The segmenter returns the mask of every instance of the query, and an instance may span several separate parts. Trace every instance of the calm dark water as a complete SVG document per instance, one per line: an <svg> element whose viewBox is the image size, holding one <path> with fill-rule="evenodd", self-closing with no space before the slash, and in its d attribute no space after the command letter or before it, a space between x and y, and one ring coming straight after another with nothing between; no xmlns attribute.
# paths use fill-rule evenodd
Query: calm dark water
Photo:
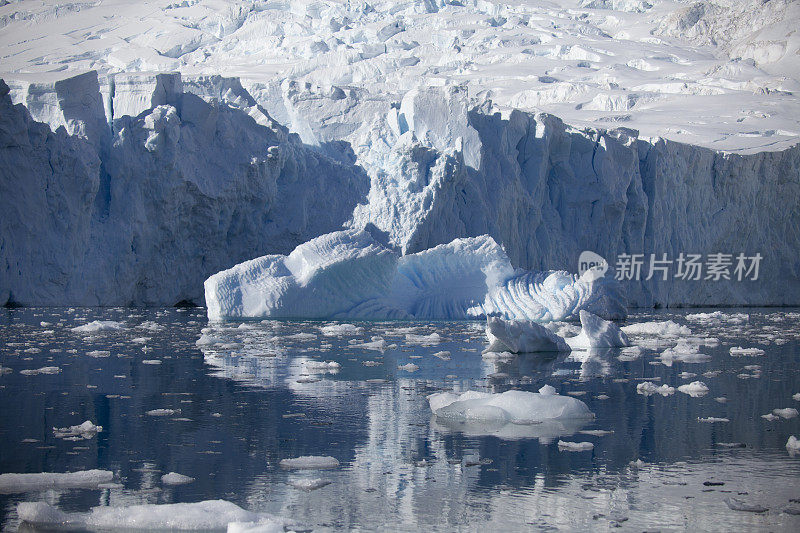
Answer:
<svg viewBox="0 0 800 533"><path fill-rule="evenodd" d="M0 375L0 472L69 472L96 468L113 471L118 486L101 489L65 489L0 495L0 526L17 530L16 504L25 501L45 501L64 511L79 512L95 507L226 499L246 509L288 517L310 529L453 530L607 529L800 530L800 516L786 513L800 504L800 457L791 457L785 446L790 435L800 436L800 417L767 421L761 415L800 404L791 397L800 391L800 314L793 310L745 310L746 319L727 309L722 319L686 319L687 312L634 313L626 323L669 319L692 329L691 338L714 337L719 345L699 347L708 362L665 364L659 355L679 340L655 335L636 337L641 356L615 350L565 357L520 356L499 362L480 357L485 341L481 322L351 323L363 329L357 334L326 336L319 328L332 323L265 321L209 326L202 310L44 309L0 310L0 365L12 371ZM583 425L491 427L447 425L432 418L425 396L442 390L502 392L514 388L535 391L546 383L585 402L597 418ZM646 380L675 387L700 379L711 389L705 397L637 395L637 385ZM340 468L310 472L287 471L277 466L281 458L327 454L340 460ZM54 436L53 428L79 424L88 419L104 430L90 439L72 441ZM95 319L123 322L124 329L87 335L70 330ZM731 510L724 500L732 496L770 509L760 514ZM305 361L335 361L341 365L337 373L307 374ZM161 475L170 471L194 477L194 483L172 487L161 484ZM559 450L557 440L593 442L594 450L581 452ZM295 488L291 483L319 477L331 483L312 492ZM764 355L736 358L728 352L732 346L759 347ZM442 342L423 347L405 335L441 334ZM389 346L383 352L353 346L381 336ZM59 374L23 375L22 370L58 366ZM204 328L215 344L196 346ZM158 408L175 411L165 417L146 414ZM728 422L708 423L697 418L728 418ZM411 363L419 367L413 373L397 367ZM604 436L579 432L606 429ZM450 361L433 356L449 350Z"/></svg>

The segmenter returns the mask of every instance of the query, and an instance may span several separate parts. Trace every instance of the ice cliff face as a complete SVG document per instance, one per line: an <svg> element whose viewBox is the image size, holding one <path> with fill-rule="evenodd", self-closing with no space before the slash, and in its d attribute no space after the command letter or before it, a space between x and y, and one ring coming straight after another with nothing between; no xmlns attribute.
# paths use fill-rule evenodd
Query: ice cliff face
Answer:
<svg viewBox="0 0 800 533"><path fill-rule="evenodd" d="M181 89L180 76L151 76L147 96L143 85L120 84L138 89L139 93L106 91L113 105L140 114L106 117L96 74L24 90L45 95L29 104L36 115L59 129L33 121L27 108L12 105L7 84L3 83L0 117L2 172L0 176L0 209L5 215L0 222L0 294L4 303L41 304L125 305L172 304L184 300L202 303L202 281L211 273L264 252L287 252L303 241L340 227L369 186L365 174L357 167L343 165L303 146L251 101L238 99L230 87L223 92L231 99L203 98ZM210 92L215 84L205 83Z"/></svg>
<svg viewBox="0 0 800 533"><path fill-rule="evenodd" d="M507 311L510 301L535 301L549 282L554 292L574 281L537 273L554 269L576 272L580 251L594 250L612 264L619 253L664 254L674 259L681 253L761 253L764 257L758 281L624 281L628 303L639 305L794 304L800 302L800 267L794 253L800 248L800 147L749 155L733 155L659 139L640 138L633 130L578 130L549 115L518 112L496 113L490 101L472 100L460 87L420 88L405 95L396 106L368 100L361 109L358 92L325 94L291 101L296 117L305 117L310 147L274 121L265 108L235 79L204 75L184 80L177 74L124 74L100 77L90 74L35 82L15 81L13 91L30 109L12 105L4 89L0 154L7 170L0 174L3 212L16 214L1 221L0 288L3 301L24 304L171 304L184 300L203 303L202 282L209 275L261 254L286 254L305 241L345 226L370 229L383 245L402 254L398 269L408 268L457 238L490 235L512 267L529 270L477 297L457 267L430 285L456 279L465 298L481 302L480 313L525 317L544 316L551 307L546 301L538 312L525 303L517 315ZM418 298L399 307L412 316L463 316L468 306ZM490 247L471 256L487 260L500 250ZM347 130L334 127L331 114L347 118Z"/></svg>

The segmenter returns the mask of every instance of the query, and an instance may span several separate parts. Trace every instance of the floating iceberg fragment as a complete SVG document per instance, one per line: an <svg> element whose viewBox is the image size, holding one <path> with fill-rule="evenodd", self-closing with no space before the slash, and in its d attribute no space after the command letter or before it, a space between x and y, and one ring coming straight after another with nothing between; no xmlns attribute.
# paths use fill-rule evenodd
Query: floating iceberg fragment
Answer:
<svg viewBox="0 0 800 533"><path fill-rule="evenodd" d="M161 476L161 480L163 484L170 485L176 485L187 484L195 481L195 478L194 478L174 472L169 473Z"/></svg>
<svg viewBox="0 0 800 533"><path fill-rule="evenodd" d="M303 456L301 457L284 459L279 462L280 467L287 469L293 469L312 470L337 468L340 463L336 458L329 456Z"/></svg>
<svg viewBox="0 0 800 533"><path fill-rule="evenodd" d="M332 483L330 480L319 478L312 479L295 479L289 480L289 483L292 487L309 492L326 486Z"/></svg>
<svg viewBox="0 0 800 533"><path fill-rule="evenodd" d="M23 375L30 376L34 375L47 374L51 375L60 373L61 371L60 367L53 366L49 366L36 369L31 369L21 370L19 373Z"/></svg>
<svg viewBox="0 0 800 533"><path fill-rule="evenodd" d="M209 320L251 317L297 318L443 318L454 319L492 315L531 320L557 320L575 317L582 308L608 318L624 317L625 311L618 284L611 280L587 281L567 272L532 272L514 269L502 248L490 236L456 239L449 243L402 257L380 244L366 230L346 230L323 235L298 246L287 256L277 255L265 256L245 262L211 276L204 284Z"/></svg>
<svg viewBox="0 0 800 533"><path fill-rule="evenodd" d="M487 318L486 334L490 345L485 349L483 353L494 352L526 353L533 352L568 352L569 348L564 339L538 323L526 320L507 320L497 317L491 317Z"/></svg>
<svg viewBox="0 0 800 533"><path fill-rule="evenodd" d="M341 324L333 324L320 327L320 331L327 336L334 336L357 335L363 332L363 328L350 324L345 323Z"/></svg>
<svg viewBox="0 0 800 533"><path fill-rule="evenodd" d="M757 356L764 355L764 350L757 348L752 347L748 348L739 346L735 347L731 347L729 351L731 356Z"/></svg>
<svg viewBox="0 0 800 533"><path fill-rule="evenodd" d="M436 417L456 421L489 422L501 422L517 424L535 424L554 419L577 419L588 420L594 417L586 404L576 398L558 395L552 387L544 385L538 393L514 390L498 394L484 393L471 391L458 395L450 392L436 393L428 397L429 404Z"/></svg>
<svg viewBox="0 0 800 533"><path fill-rule="evenodd" d="M788 439L785 446L790 454L800 453L800 440L792 434Z"/></svg>
<svg viewBox="0 0 800 533"><path fill-rule="evenodd" d="M654 321L631 324L621 328L627 335L665 337L670 338L680 336L687 336L692 334L691 330L686 326L682 326L672 321Z"/></svg>
<svg viewBox="0 0 800 533"><path fill-rule="evenodd" d="M4 494L13 493L38 491L52 489L83 488L93 488L102 483L110 482L113 478L113 472L102 470L88 470L79 472L65 473L36 473L24 474L10 473L0 474L0 493Z"/></svg>
<svg viewBox="0 0 800 533"><path fill-rule="evenodd" d="M593 450L594 446L592 442L571 442L559 440L558 445L559 450L568 451L574 452L587 451Z"/></svg>
<svg viewBox="0 0 800 533"><path fill-rule="evenodd" d="M94 425L91 421L87 420L81 424L62 428L53 428L54 436L58 438L91 439L103 430L103 426Z"/></svg>
<svg viewBox="0 0 800 533"><path fill-rule="evenodd" d="M86 513L66 513L43 502L24 502L17 505L18 517L24 522L36 525L65 527L74 529L131 530L225 530L231 522L255 522L264 523L274 519L269 515L249 512L231 502L223 500L212 500L193 503L161 504L145 504L122 507L104 506L95 507Z"/></svg>
<svg viewBox="0 0 800 533"><path fill-rule="evenodd" d="M567 344L573 349L584 350L592 348L625 347L630 345L627 335L614 323L603 319L585 310L580 310L579 313L582 329L579 335L565 339Z"/></svg>
<svg viewBox="0 0 800 533"><path fill-rule="evenodd" d="M81 326L75 327L71 329L72 332L84 334L95 333L105 331L117 331L125 329L125 325L123 323L115 321L98 321L100 320L90 322Z"/></svg>
<svg viewBox="0 0 800 533"><path fill-rule="evenodd" d="M637 393L646 396L650 396L654 394L659 394L663 396L668 396L674 394L675 389L672 387L665 384L661 385L660 387L649 381L637 384Z"/></svg>
<svg viewBox="0 0 800 533"><path fill-rule="evenodd" d="M700 397L704 396L709 393L709 389L703 382L695 381L688 384L681 385L677 389L681 392L689 395L693 397Z"/></svg>
<svg viewBox="0 0 800 533"><path fill-rule="evenodd" d="M798 410L794 408L782 408L780 409L774 409L772 412L773 414L785 419L790 419L798 416Z"/></svg>
<svg viewBox="0 0 800 533"><path fill-rule="evenodd" d="M696 363L703 363L711 360L710 355L699 353L699 347L688 343L682 339L674 347L664 350L660 355L661 362L666 366L672 366L673 362Z"/></svg>

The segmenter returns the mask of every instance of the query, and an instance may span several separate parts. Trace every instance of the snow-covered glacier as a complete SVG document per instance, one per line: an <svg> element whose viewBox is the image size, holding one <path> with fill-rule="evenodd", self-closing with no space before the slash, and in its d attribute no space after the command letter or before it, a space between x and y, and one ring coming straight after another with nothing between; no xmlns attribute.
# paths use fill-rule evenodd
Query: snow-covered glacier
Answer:
<svg viewBox="0 0 800 533"><path fill-rule="evenodd" d="M480 301L476 314L533 317L572 312L570 300L558 309L541 295L575 286L577 270L580 252L590 250L613 262L621 254L762 254L758 280L644 280L621 282L619 296L634 306L800 304L800 166L797 38L788 21L797 14L797 3L775 0L769 3L596 1L505 3L493 2L229 2L202 0L178 4L153 0L147 16L125 2L102 0L91 4L15 2L0 6L0 45L5 47L0 130L0 304L169 305L184 301L202 304L204 279L252 258L284 286L270 288L279 300L264 307L308 316L293 295L302 289L297 267L274 257L334 231L367 229L387 264L392 307L366 293L383 278L364 271L369 283L352 291L351 304L331 311L362 316L465 316ZM499 247L514 273L488 289L468 276L462 284L442 284L493 260L494 247L476 248L469 265L451 244L486 235ZM448 298L417 294L413 281L398 289L402 271L439 278L425 286L448 286ZM345 269L332 283L357 285ZM29 38L43 46L41 55L30 54Z"/></svg>
<svg viewBox="0 0 800 533"><path fill-rule="evenodd" d="M489 236L458 239L422 252L402 256L377 242L367 230L345 230L321 236L299 246L287 255L270 255L251 260L211 276L205 283L205 296L209 319L270 318L449 318L458 319L491 315L530 320L556 320L576 318L580 310L590 310L596 314L611 318L625 317L625 303L617 283L603 279L589 282L565 271L533 273L514 269L500 246Z"/></svg>

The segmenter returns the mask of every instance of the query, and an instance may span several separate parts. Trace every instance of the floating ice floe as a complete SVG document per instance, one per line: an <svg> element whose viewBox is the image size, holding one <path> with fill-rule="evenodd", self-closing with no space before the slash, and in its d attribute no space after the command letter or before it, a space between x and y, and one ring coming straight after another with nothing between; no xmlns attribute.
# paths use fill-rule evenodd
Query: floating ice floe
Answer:
<svg viewBox="0 0 800 533"><path fill-rule="evenodd" d="M174 472L170 472L170 473L162 475L161 478L162 483L169 485L176 485L187 484L195 481L195 478L194 478Z"/></svg>
<svg viewBox="0 0 800 533"><path fill-rule="evenodd" d="M639 359L644 351L640 346L630 346L621 348L620 353L617 357L617 359L623 362L629 361L633 361Z"/></svg>
<svg viewBox="0 0 800 533"><path fill-rule="evenodd" d="M314 478L312 479L290 479L289 482L290 485L295 488L306 491L310 491L318 489L326 486L330 484L332 481L320 478Z"/></svg>
<svg viewBox="0 0 800 533"><path fill-rule="evenodd" d="M798 416L798 410L794 408L781 408L779 409L774 409L772 412L773 414L785 419L790 419Z"/></svg>
<svg viewBox="0 0 800 533"><path fill-rule="evenodd" d="M508 320L497 317L490 317L487 319L486 334L490 345L483 352L507 352L516 353L539 352L568 352L570 349L565 340L542 325L532 321L524 320Z"/></svg>
<svg viewBox="0 0 800 533"><path fill-rule="evenodd" d="M8 374L13 372L13 369L0 365L0 375Z"/></svg>
<svg viewBox="0 0 800 533"><path fill-rule="evenodd" d="M43 374L47 374L51 375L60 373L62 368L55 366L48 366L46 367L42 367L38 369L31 369L21 370L19 373L23 375L30 376Z"/></svg>
<svg viewBox="0 0 800 533"><path fill-rule="evenodd" d="M727 497L725 500L726 503L731 510L758 513L763 513L768 511L769 509L760 505L760 504L749 502L736 498L731 497Z"/></svg>
<svg viewBox="0 0 800 533"><path fill-rule="evenodd" d="M147 411L146 414L149 416L158 416L156 417L171 416L180 412L179 410L167 409L156 409Z"/></svg>
<svg viewBox="0 0 800 533"><path fill-rule="evenodd" d="M673 321L654 321L631 324L621 328L622 331L628 335L639 336L651 336L669 338L692 335L692 331L689 327L677 324Z"/></svg>
<svg viewBox="0 0 800 533"><path fill-rule="evenodd" d="M780 419L780 417L772 413L767 413L769 414L760 415L761 417L762 418L768 421L772 422Z"/></svg>
<svg viewBox="0 0 800 533"><path fill-rule="evenodd" d="M66 513L43 502L23 502L18 504L17 513L21 521L38 526L56 526L74 529L124 530L128 529L145 530L183 530L190 531L225 530L229 524L237 522L248 522L265 525L278 522L271 515L249 512L231 502L223 500L211 500L194 503L159 504L147 504L128 506L97 506L85 513ZM283 530L282 522L279 529Z"/></svg>
<svg viewBox="0 0 800 533"><path fill-rule="evenodd" d="M0 493L6 494L13 493L30 492L54 489L87 488L96 488L99 484L111 482L114 472L94 469L90 470L68 473L10 473L0 474Z"/></svg>
<svg viewBox="0 0 800 533"><path fill-rule="evenodd" d="M587 451L593 450L594 444L590 442L573 442L558 440L558 446L559 450L568 451L574 452Z"/></svg>
<svg viewBox="0 0 800 533"><path fill-rule="evenodd" d="M62 428L53 428L54 437L60 438L80 440L81 439L90 439L94 437L99 433L103 431L103 427L98 425L94 425L91 421L87 420L80 424Z"/></svg>
<svg viewBox="0 0 800 533"><path fill-rule="evenodd" d="M437 333L435 332L429 335L406 334L405 339L406 344L412 344L424 346L431 346L439 343L445 340Z"/></svg>
<svg viewBox="0 0 800 533"><path fill-rule="evenodd" d="M449 361L451 358L451 352L447 351L442 351L431 354L435 357L444 361ZM800 393L796 396L800 397Z"/></svg>
<svg viewBox="0 0 800 533"><path fill-rule="evenodd" d="M800 393L796 393L792 395L792 399L796 401L800 401Z"/></svg>
<svg viewBox="0 0 800 533"><path fill-rule="evenodd" d="M86 334L97 333L105 331L117 331L126 329L125 323L107 320L105 321L97 320L77 327L71 328L71 331L75 333Z"/></svg>
<svg viewBox="0 0 800 533"><path fill-rule="evenodd" d="M676 388L678 391L684 393L693 397L700 397L704 396L709 393L709 388L703 382L699 381L694 381L690 383L682 385Z"/></svg>
<svg viewBox="0 0 800 533"><path fill-rule="evenodd" d="M429 405L437 418L468 422L499 422L523 425L540 423L547 420L568 419L590 420L594 416L584 402L572 397L558 395L553 387L545 385L536 393L524 391L512 390L497 394L473 391L457 394L449 392L437 393L428 396Z"/></svg>
<svg viewBox="0 0 800 533"><path fill-rule="evenodd" d="M785 446L789 453L793 455L800 453L800 439L799 439L793 435L789 436L789 437Z"/></svg>
<svg viewBox="0 0 800 533"><path fill-rule="evenodd" d="M95 351L90 351L86 353L87 356L95 358L105 358L110 356L111 352L110 351L102 350L93 350Z"/></svg>
<svg viewBox="0 0 800 533"><path fill-rule="evenodd" d="M729 351L731 356L757 356L764 355L765 351L761 349L753 347L747 348L739 346L735 347L731 347Z"/></svg>
<svg viewBox="0 0 800 533"><path fill-rule="evenodd" d="M407 363L407 364L397 366L399 370L402 370L408 372L414 372L418 370L419 366L415 364L411 363Z"/></svg>
<svg viewBox="0 0 800 533"><path fill-rule="evenodd" d="M350 324L345 323L343 324L334 324L323 326L319 328L323 335L330 336L358 335L363 332L363 328Z"/></svg>
<svg viewBox="0 0 800 533"><path fill-rule="evenodd" d="M281 460L279 464L281 468L301 470L307 470L330 469L339 467L340 463L336 458L329 456L303 456L295 458L289 458Z"/></svg>
<svg viewBox="0 0 800 533"><path fill-rule="evenodd" d="M580 310L579 314L581 325L581 332L576 336L565 339L566 343L573 349L584 350L594 348L623 347L631 345L626 335L615 323L603 319L585 310Z"/></svg>
<svg viewBox="0 0 800 533"><path fill-rule="evenodd" d="M675 390L674 388L665 384L658 386L652 382L648 381L637 384L637 393L646 396L650 396L655 394L659 394L663 396L668 396L674 394Z"/></svg>
<svg viewBox="0 0 800 533"><path fill-rule="evenodd" d="M733 324L733 325L746 323L749 319L749 315L742 313L727 314L719 311L708 313L699 313L689 314L685 316L686 320L702 323L706 325Z"/></svg>
<svg viewBox="0 0 800 533"><path fill-rule="evenodd" d="M205 296L210 320L250 317L324 318L446 318L453 319L493 315L532 320L556 320L575 317L582 308L610 318L624 317L625 309L618 284L612 280L584 280L577 275L564 272L531 272L514 269L502 248L489 236L464 238L420 252L399 257L395 252L378 243L365 230L346 230L323 235L300 245L287 256L271 255L245 262L211 276L205 283Z"/></svg>
<svg viewBox="0 0 800 533"><path fill-rule="evenodd" d="M702 363L710 361L711 357L706 354L700 353L699 348L697 345L687 343L685 340L680 340L674 347L666 349L660 355L661 362L666 366L672 366L673 362L694 363Z"/></svg>
<svg viewBox="0 0 800 533"><path fill-rule="evenodd" d="M308 360L303 363L306 372L313 373L335 373L339 371L341 367L340 363L333 361L324 361Z"/></svg>
<svg viewBox="0 0 800 533"><path fill-rule="evenodd" d="M727 418L717 417L699 417L696 419L700 422L709 423L727 423L731 421Z"/></svg>

